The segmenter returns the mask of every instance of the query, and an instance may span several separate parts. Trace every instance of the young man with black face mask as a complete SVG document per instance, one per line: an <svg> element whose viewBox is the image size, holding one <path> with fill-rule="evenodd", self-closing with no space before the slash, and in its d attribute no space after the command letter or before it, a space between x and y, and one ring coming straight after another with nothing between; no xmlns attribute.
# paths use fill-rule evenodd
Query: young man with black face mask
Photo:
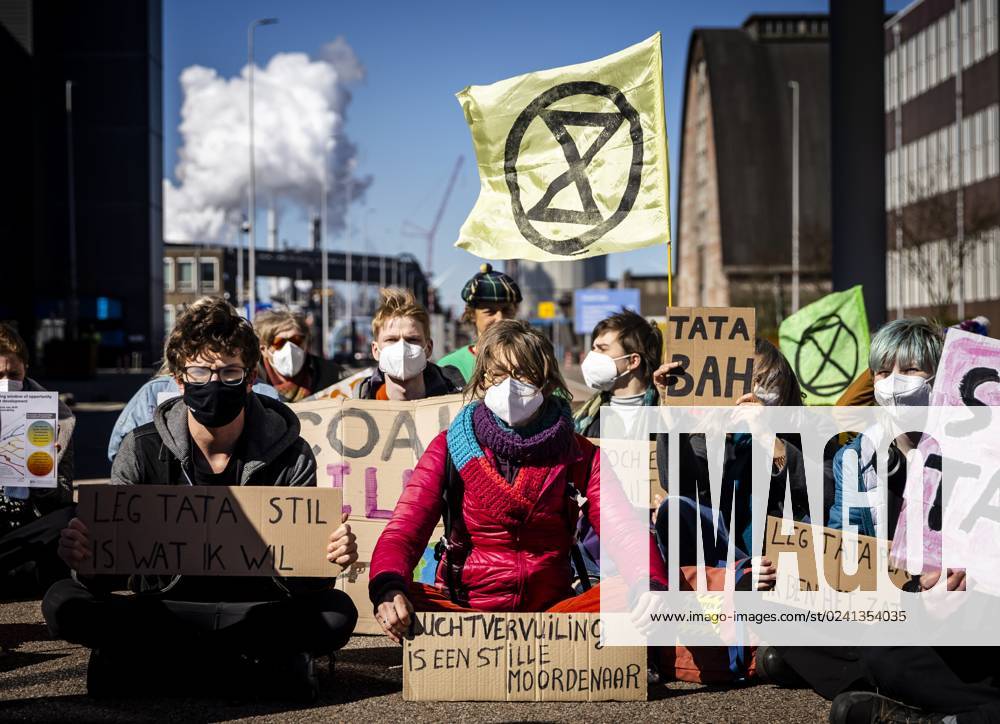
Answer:
<svg viewBox="0 0 1000 724"><path fill-rule="evenodd" d="M88 674L88 688L92 694L120 694L157 680L157 674L187 677L213 691L232 682L242 687L269 682L265 693L311 699L318 691L311 656L330 653L348 642L358 614L348 595L333 589L333 579L187 576L132 576L129 583L136 596L108 595L124 586L106 576L76 576L51 587L41 605L52 635L93 648ZM136 428L124 438L111 470L112 484L316 486L316 461L310 447L299 435L299 419L282 403L251 392L260 355L259 342L251 326L223 299L193 307L179 319L166 345L165 357L183 395L158 406L152 423ZM61 533L60 556L72 570L93 553L86 525L75 517ZM326 553L331 562L345 567L358 559L355 538L346 522L330 532Z"/></svg>

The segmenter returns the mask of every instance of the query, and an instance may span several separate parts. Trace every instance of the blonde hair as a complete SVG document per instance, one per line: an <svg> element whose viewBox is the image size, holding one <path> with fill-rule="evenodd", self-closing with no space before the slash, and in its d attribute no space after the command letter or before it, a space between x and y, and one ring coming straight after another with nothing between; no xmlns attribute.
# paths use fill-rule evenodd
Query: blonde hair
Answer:
<svg viewBox="0 0 1000 724"><path fill-rule="evenodd" d="M465 390L466 398L482 398L490 385L486 379L487 373L497 366L510 365L509 372L519 379L537 386L545 397L558 393L567 400L572 399L563 377L550 340L538 330L519 320L500 320L489 327L478 340L475 367Z"/></svg>
<svg viewBox="0 0 1000 724"><path fill-rule="evenodd" d="M376 340L382 328L389 320L399 318L413 318L422 328L426 339L429 340L431 336L429 315L423 306L417 302L412 292L408 290L399 288L382 288L380 292L381 303L372 320L371 324L373 336Z"/></svg>
<svg viewBox="0 0 1000 724"><path fill-rule="evenodd" d="M262 345L266 347L271 345L275 337L280 331L289 327L293 327L306 338L308 344L309 330L303 315L298 313L286 310L269 310L260 313L255 316L253 325Z"/></svg>

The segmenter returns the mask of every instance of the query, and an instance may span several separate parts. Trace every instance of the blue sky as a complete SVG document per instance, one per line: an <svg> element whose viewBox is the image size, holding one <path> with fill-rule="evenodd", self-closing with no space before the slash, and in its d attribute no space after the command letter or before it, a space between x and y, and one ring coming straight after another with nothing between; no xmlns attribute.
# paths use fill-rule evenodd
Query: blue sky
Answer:
<svg viewBox="0 0 1000 724"><path fill-rule="evenodd" d="M359 173L375 177L364 205L356 204L352 212L355 250L359 250L366 220L374 251L393 254L409 250L424 264L424 241L401 235L404 220L427 227L434 216L457 156L466 158L439 230L434 253L434 272L442 279L443 302L457 304L461 284L475 271L479 260L451 245L479 192L470 133L453 94L470 84L484 84L529 71L595 59L642 40L657 31L663 32L664 77L672 188L675 202L684 65L692 27L737 26L753 12L826 12L828 3L817 0L688 2L679 0L631 0L625 4L579 0L573 3L514 0L498 3L384 1L367 3L309 0L168 0L164 4L164 167L172 179L177 158L181 97L178 76L183 69L195 63L213 68L226 78L237 74L246 62L246 26L253 18L277 16L281 24L260 29L256 36L256 63L263 66L274 53L293 51L315 54L324 43L343 35L366 68L367 78L355 88L348 112L347 134L359 147ZM666 270L664 247L611 255L608 274L614 278L629 268L647 273ZM305 244L309 232L303 220L284 220L280 237ZM344 248L344 238L333 238L331 248ZM904 3L892 1L886 7L896 9Z"/></svg>

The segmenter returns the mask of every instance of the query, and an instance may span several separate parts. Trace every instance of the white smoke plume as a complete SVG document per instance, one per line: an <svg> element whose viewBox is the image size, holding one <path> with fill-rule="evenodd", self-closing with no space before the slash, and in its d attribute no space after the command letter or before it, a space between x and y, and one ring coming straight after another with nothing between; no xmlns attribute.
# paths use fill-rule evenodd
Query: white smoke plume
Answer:
<svg viewBox="0 0 1000 724"><path fill-rule="evenodd" d="M258 213L274 200L278 205L293 204L315 211L320 205L324 157L328 160L328 207L330 228L342 227L348 192L353 200L364 193L372 178L353 177L356 149L344 133L346 111L351 99L349 87L364 78L364 69L349 44L341 37L324 46L316 59L302 53L278 53L263 67L254 68L254 131L257 203ZM185 69L180 76L183 99L180 128L181 141L175 173L178 185L164 178L164 238L171 241L219 241L233 238L246 211L249 173L248 70L245 66L237 77L223 78L213 69L195 65ZM258 242L263 242L263 224L258 216Z"/></svg>

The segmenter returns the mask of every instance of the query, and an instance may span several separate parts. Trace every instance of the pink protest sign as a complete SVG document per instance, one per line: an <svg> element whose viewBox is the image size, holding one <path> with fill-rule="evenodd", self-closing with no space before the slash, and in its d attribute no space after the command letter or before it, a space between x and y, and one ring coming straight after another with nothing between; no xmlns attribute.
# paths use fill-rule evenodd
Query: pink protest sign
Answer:
<svg viewBox="0 0 1000 724"><path fill-rule="evenodd" d="M981 407L1000 406L1000 340L953 329L949 329L933 386L930 402L932 406L958 406ZM941 568L942 530L943 511L940 497L942 456L938 444L932 438L924 437L918 446L924 461L924 467L908 473L904 498L892 545L891 558L894 565L916 572L913 566L907 566L907 519L909 506L920 505L923 524L922 571L935 571ZM947 505L966 510L975 501L965 500L962 487L957 487ZM969 541L948 539L948 545L963 549L969 548ZM983 426L970 419L977 429Z"/></svg>

